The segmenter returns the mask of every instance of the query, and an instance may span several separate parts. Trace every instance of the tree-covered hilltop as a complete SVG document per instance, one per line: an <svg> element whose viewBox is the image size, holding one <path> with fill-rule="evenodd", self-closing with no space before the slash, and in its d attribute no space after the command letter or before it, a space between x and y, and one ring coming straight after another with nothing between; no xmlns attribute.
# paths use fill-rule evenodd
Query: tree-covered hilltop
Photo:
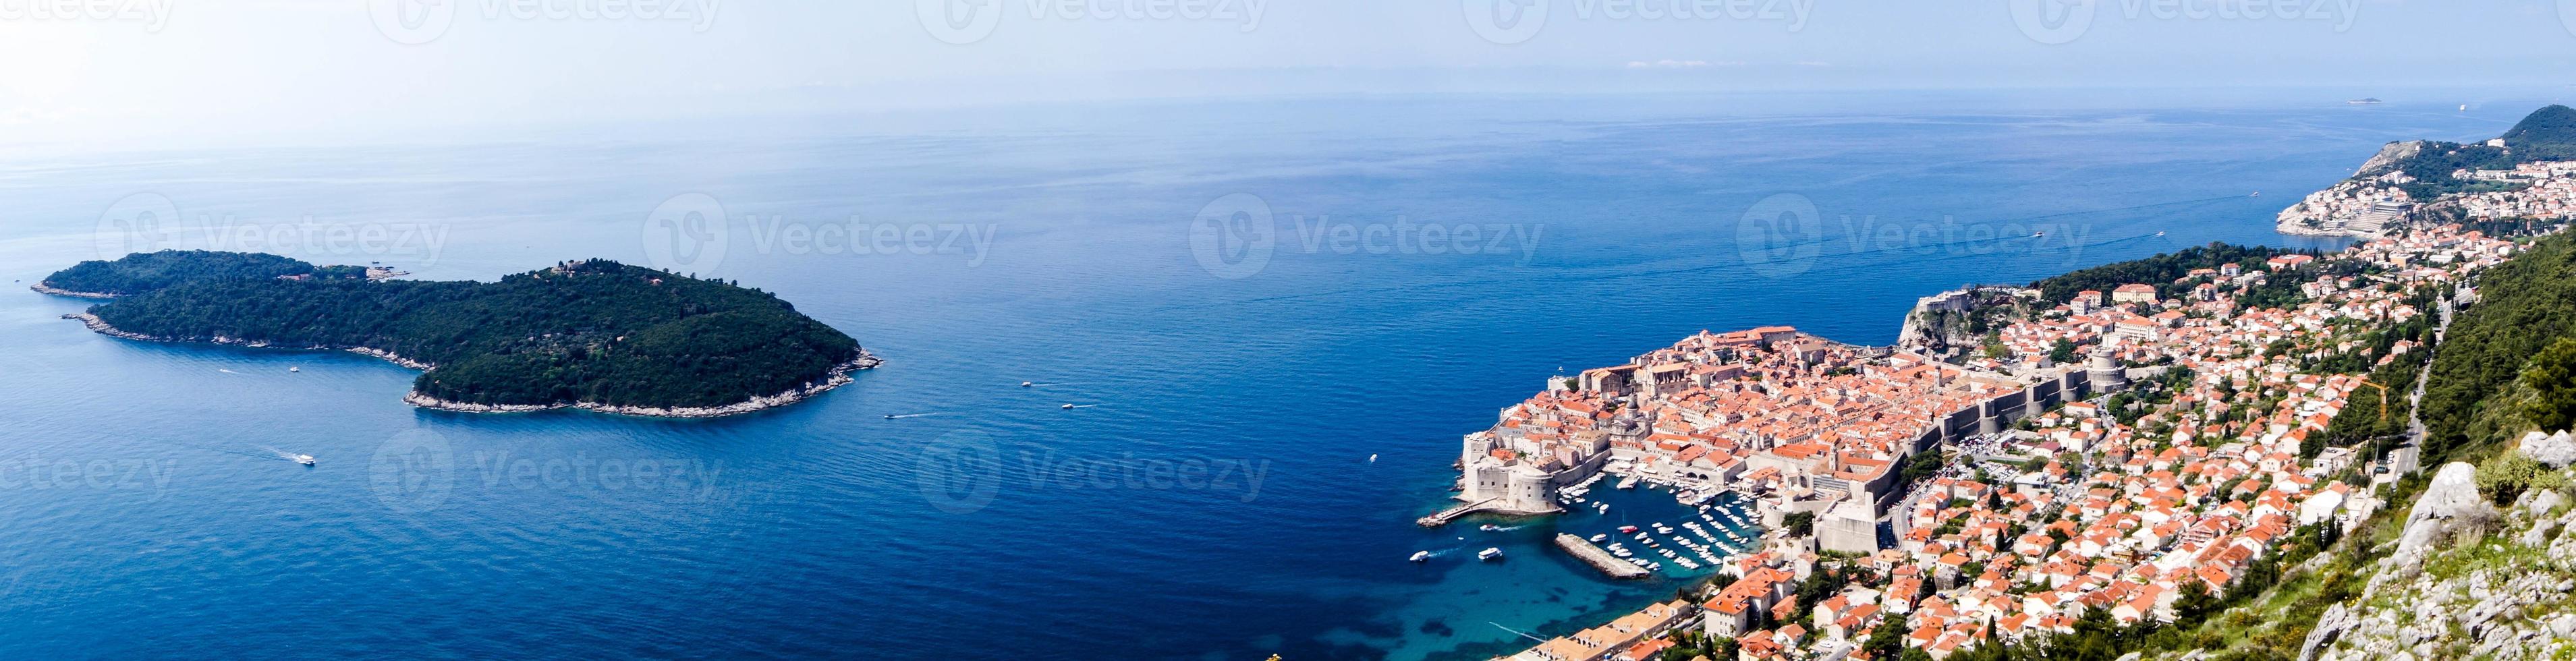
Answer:
<svg viewBox="0 0 2576 661"><path fill-rule="evenodd" d="M2214 269L2229 263L2239 264L2248 272L2262 270L2266 261L2276 256L2295 253L2315 256L2322 255L2314 250L2302 251L2262 246L2243 246L2217 242L2140 259L2103 265L2074 271L2033 282L2030 287L2041 291L2042 300L2054 303L2067 301L2077 292L2087 290L2109 292L2120 285L2138 283L2159 287L2159 298L2179 298L2184 290L2174 284L2192 270L2205 268Z"/></svg>
<svg viewBox="0 0 2576 661"><path fill-rule="evenodd" d="M115 261L86 261L53 274L40 283L44 287L63 292L116 296L140 293L188 282L232 280L266 280L294 277L317 279L364 279L365 268L353 266L319 266L278 255L255 253L165 250L160 252L132 254Z"/></svg>
<svg viewBox="0 0 2576 661"><path fill-rule="evenodd" d="M378 350L435 366L415 381L414 392L451 403L490 405L697 408L733 405L825 382L863 355L856 341L766 292L602 260L588 260L503 278L493 283L215 277L180 281L92 307L90 313L116 330L162 339ZM241 257L202 252L210 264L184 265L172 271L222 273ZM190 259L185 253L151 262Z"/></svg>
<svg viewBox="0 0 2576 661"><path fill-rule="evenodd" d="M2576 108L2554 104L2535 111L2501 136L2507 147L2516 152L2520 161L2561 160L2576 160Z"/></svg>

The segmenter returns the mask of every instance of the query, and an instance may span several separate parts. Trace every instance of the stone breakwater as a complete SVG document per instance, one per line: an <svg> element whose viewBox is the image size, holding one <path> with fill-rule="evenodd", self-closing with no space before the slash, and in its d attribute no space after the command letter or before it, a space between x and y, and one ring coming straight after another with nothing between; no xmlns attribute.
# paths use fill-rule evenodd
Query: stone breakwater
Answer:
<svg viewBox="0 0 2576 661"><path fill-rule="evenodd" d="M1650 571L1620 559L1585 540L1572 534L1560 533L1553 539L1559 548L1583 560L1594 568L1615 579L1639 579L1651 575Z"/></svg>
<svg viewBox="0 0 2576 661"><path fill-rule="evenodd" d="M772 395L753 397L742 402L717 407L651 407L580 403L532 405L518 404L484 404L449 401L414 391L405 395L404 402L421 408L472 413L520 413L572 408L617 415L680 418L710 418L747 413L794 404L852 382L851 372L879 367L881 359L860 348L853 359L834 366L824 380ZM272 344L219 336L206 339L173 339L122 330L108 324L94 314L84 312L61 315L65 319L80 321L93 332L129 340L157 342L197 342L258 348L272 348ZM310 346L306 350L341 350L377 358L422 371L435 370L435 365L401 356L392 352L366 347Z"/></svg>

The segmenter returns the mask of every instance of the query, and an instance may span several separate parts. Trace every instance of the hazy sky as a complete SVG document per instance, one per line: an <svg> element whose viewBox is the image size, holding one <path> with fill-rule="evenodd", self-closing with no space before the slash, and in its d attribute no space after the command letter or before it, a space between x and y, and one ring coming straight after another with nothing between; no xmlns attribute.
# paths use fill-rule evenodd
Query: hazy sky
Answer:
<svg viewBox="0 0 2576 661"><path fill-rule="evenodd" d="M1403 91L1562 92L1993 87L2522 85L2549 88L2576 80L2576 0L2427 1L2365 0L1194 0L768 0L0 0L0 126L12 141L356 133L463 126L1136 97Z"/></svg>

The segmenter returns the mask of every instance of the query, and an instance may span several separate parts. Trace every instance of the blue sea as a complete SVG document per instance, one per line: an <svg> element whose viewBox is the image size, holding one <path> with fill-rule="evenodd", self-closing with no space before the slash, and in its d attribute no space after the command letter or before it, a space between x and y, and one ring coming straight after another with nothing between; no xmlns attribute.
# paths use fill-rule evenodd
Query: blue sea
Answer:
<svg viewBox="0 0 2576 661"><path fill-rule="evenodd" d="M2449 95L2348 107L2345 93L2285 92L2261 99L2185 105L2149 94L2079 102L2039 95L1522 97L1396 96L1179 101L425 135L410 143L102 153L0 160L0 278L0 455L0 657L746 657L1308 660L1481 658L1599 623L1686 587L1689 575L1613 583L1545 545L1558 528L1590 536L1624 520L1686 517L1664 491L1629 492L1613 515L1414 526L1448 497L1459 440L1559 374L1618 362L1696 331L1781 323L1851 342L1888 343L1914 298L1966 283L2016 282L2211 241L2332 246L2273 234L2275 211L2344 176L2389 139L2492 137L2547 98L2455 108ZM382 263L427 279L486 279L592 256L667 267L774 292L886 359L850 385L798 406L717 420L649 420L569 412L481 416L415 410L400 400L415 372L359 355L139 343L106 338L57 317L86 305L22 289L70 263L154 248L253 249L329 263Z"/></svg>

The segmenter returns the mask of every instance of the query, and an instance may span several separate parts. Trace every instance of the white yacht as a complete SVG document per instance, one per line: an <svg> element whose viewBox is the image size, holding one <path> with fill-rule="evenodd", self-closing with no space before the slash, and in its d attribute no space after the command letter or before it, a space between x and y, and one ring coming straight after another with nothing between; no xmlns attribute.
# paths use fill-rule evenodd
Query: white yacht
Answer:
<svg viewBox="0 0 2576 661"><path fill-rule="evenodd" d="M1477 553L1480 561L1489 561L1500 557L1504 553L1497 547L1489 547Z"/></svg>

